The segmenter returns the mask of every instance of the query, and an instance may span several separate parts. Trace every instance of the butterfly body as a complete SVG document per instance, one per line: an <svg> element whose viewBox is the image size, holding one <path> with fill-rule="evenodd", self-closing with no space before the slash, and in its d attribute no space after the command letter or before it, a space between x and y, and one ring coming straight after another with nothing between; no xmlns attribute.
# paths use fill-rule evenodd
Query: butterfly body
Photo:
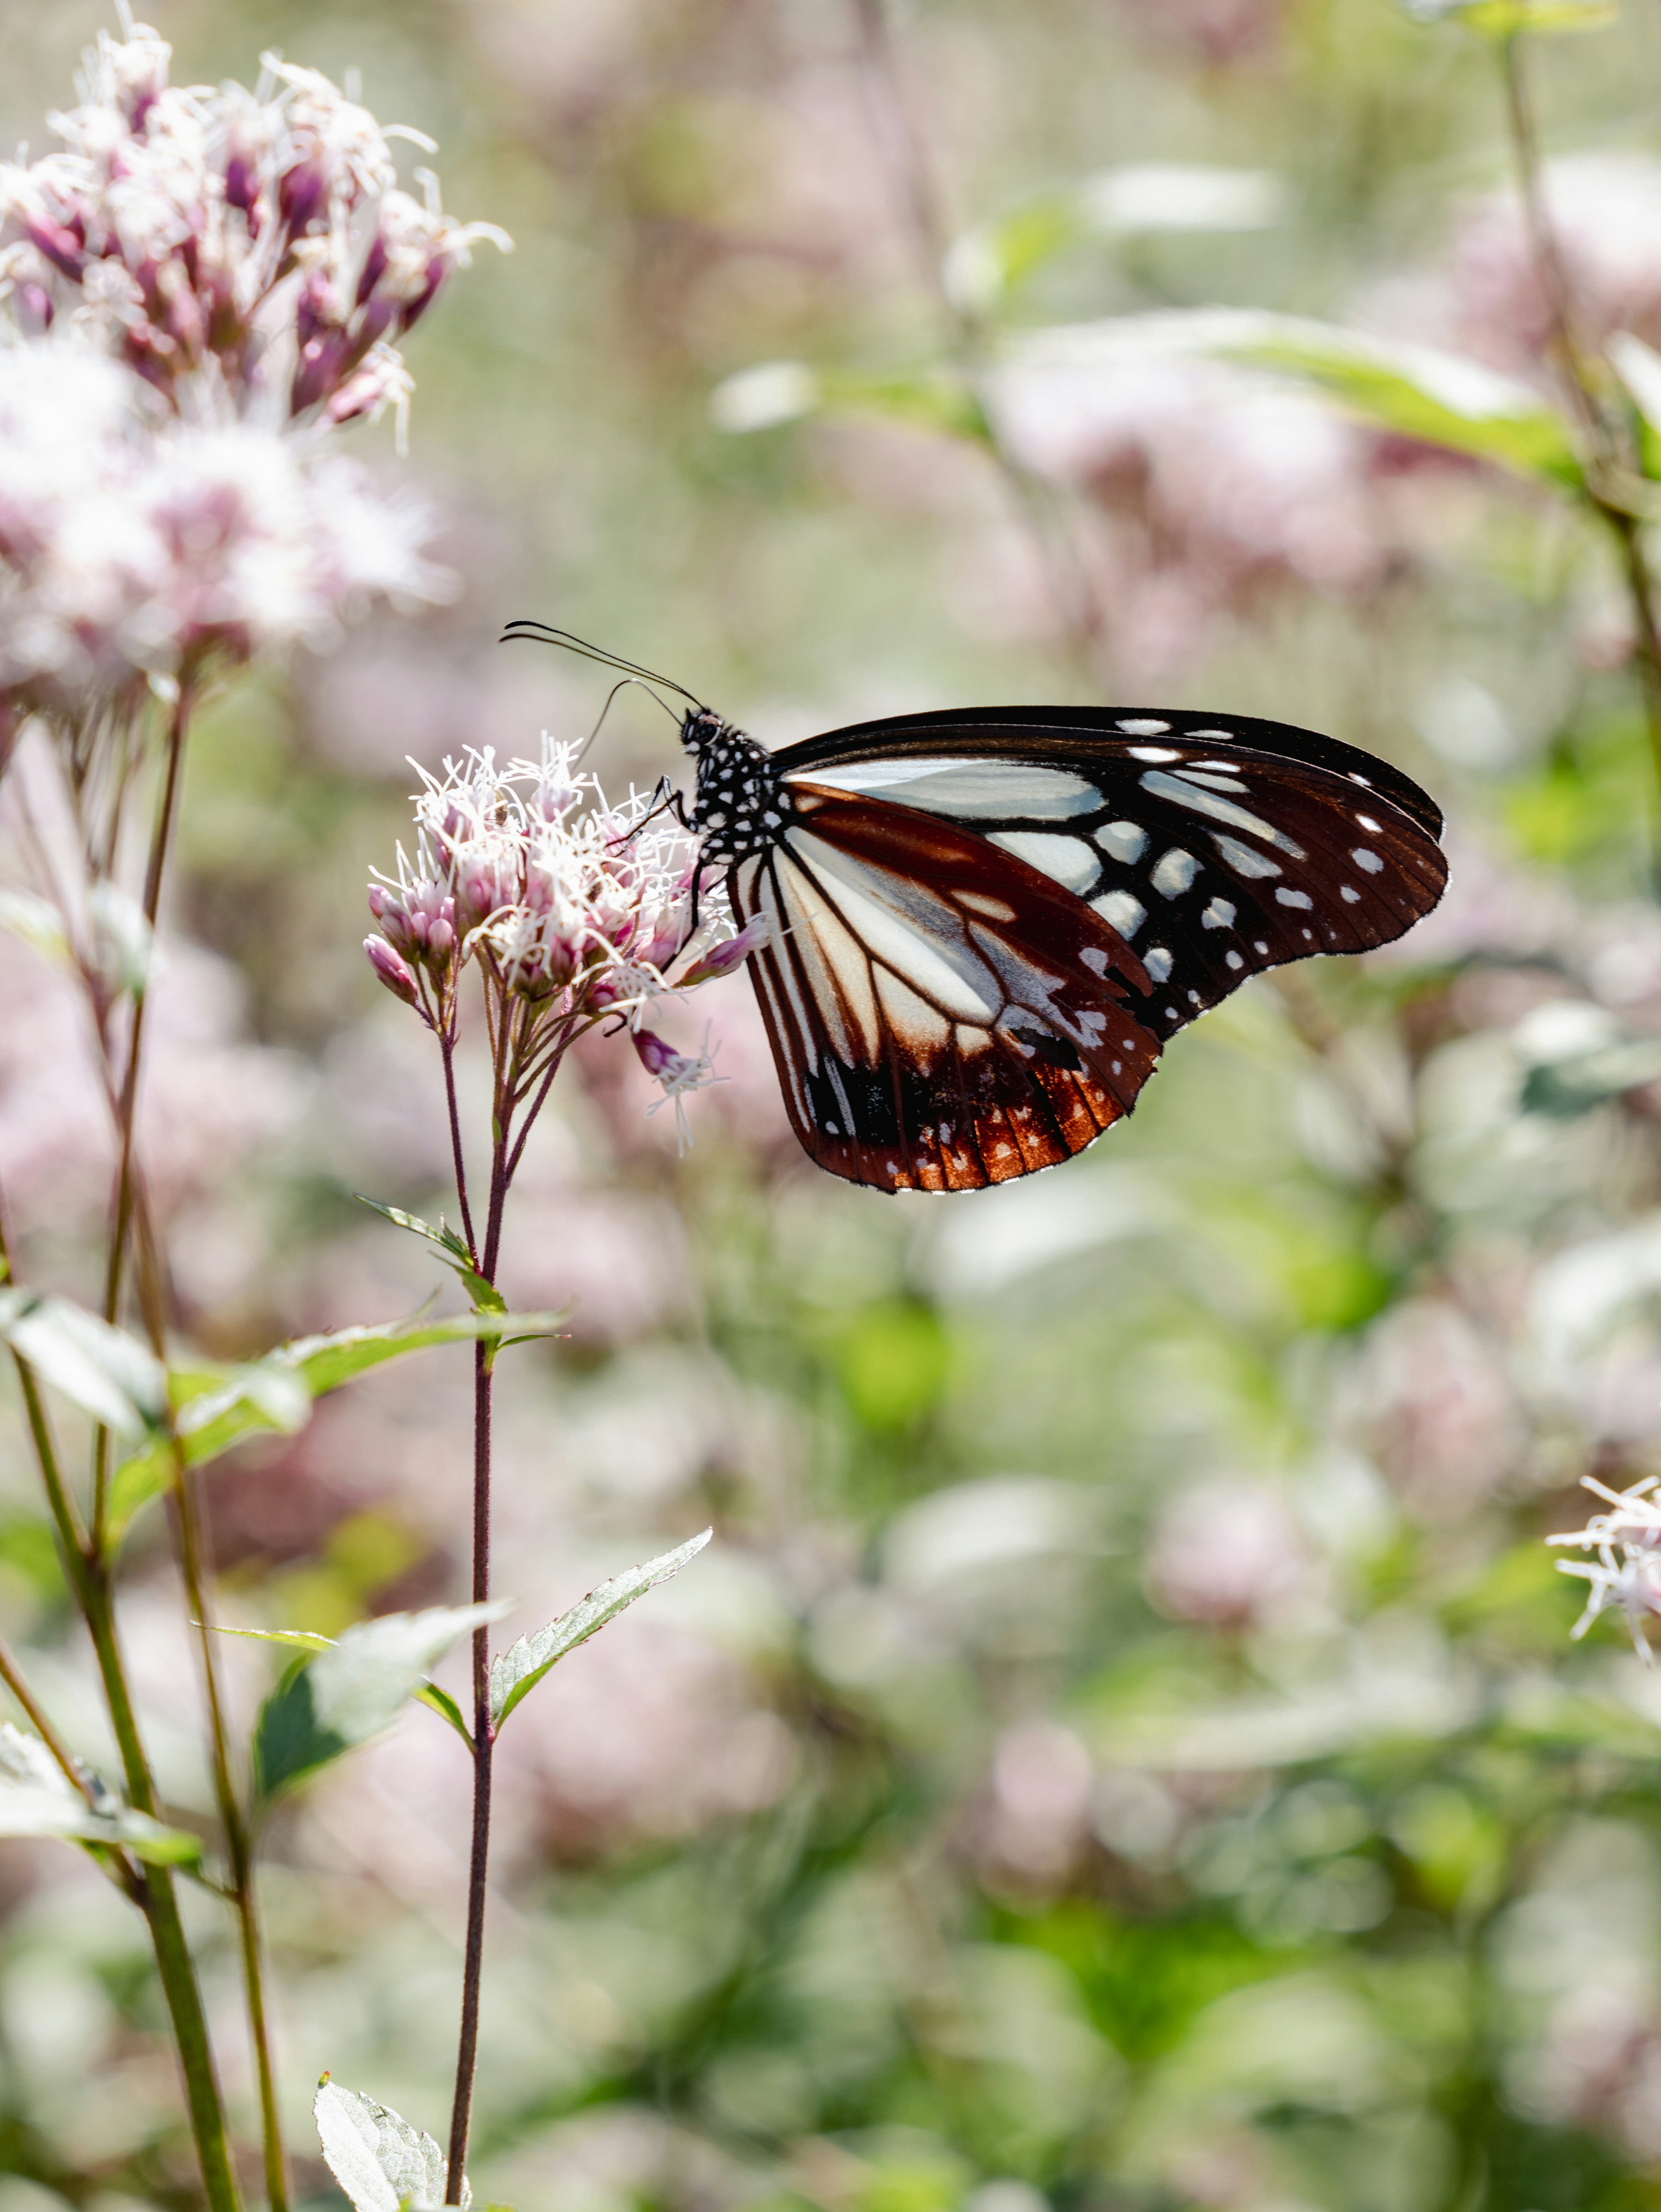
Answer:
<svg viewBox="0 0 1661 2212"><path fill-rule="evenodd" d="M702 707L685 715L682 734L698 766L691 819L705 866L725 866L729 898L741 922L765 915L772 927L750 965L793 1124L808 1153L832 1172L882 1189L984 1188L1065 1160L1131 1109L1166 1039L1256 972L1315 953L1360 951L1396 938L1437 903L1445 880L1435 803L1399 770L1348 744L1283 724L1152 711L1010 707L905 717L835 731L771 753Z"/></svg>

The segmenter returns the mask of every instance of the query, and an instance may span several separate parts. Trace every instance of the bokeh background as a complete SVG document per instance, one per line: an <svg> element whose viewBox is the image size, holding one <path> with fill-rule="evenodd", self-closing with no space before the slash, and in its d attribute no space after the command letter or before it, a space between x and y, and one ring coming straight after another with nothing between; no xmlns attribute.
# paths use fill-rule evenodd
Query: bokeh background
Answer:
<svg viewBox="0 0 1661 2212"><path fill-rule="evenodd" d="M356 448L437 507L454 603L228 689L198 727L149 1080L148 1137L188 1331L216 1357L417 1306L439 1273L352 1194L437 1212L447 1165L431 1054L361 958L367 867L389 862L417 759L586 731L605 696L598 671L492 640L508 617L556 619L666 670L774 744L864 714L1001 698L1210 706L1321 726L1390 754L1445 799L1455 876L1444 908L1392 952L1255 982L1173 1045L1134 1120L1062 1171L965 1200L884 1199L816 1176L788 1136L745 980L705 996L725 1084L695 1100L686 1158L626 1051L598 1048L565 1081L533 1144L506 1243L504 1285L521 1307L575 1301L569 1339L503 1361L500 1547L517 1633L611 1571L715 1522L712 1549L558 1669L504 1738L474 2186L524 2212L1635 2212L1661 2199L1661 1688L1609 1622L1572 1645L1578 1595L1540 1540L1585 1517L1577 1480L1661 1472L1661 919L1653 897L1653 791L1616 576L1587 528L1544 490L1347 422L1305 392L1216 365L1008 366L999 332L1215 301L1344 319L1548 381L1489 52L1374 0L937 0L895 10L889 52L854 0L178 0L158 16L183 82L252 77L272 46L439 139L447 205L510 230L417 333L411 453L366 429ZM322 2068L441 2133L457 2008L467 1773L454 1739L422 1710L280 1814L265 1879L295 2144ZM142 1924L71 1851L10 1843L0 1864L0 2209L120 2212L192 2201ZM301 1437L220 1462L210 1508L227 1618L316 1629L464 1594L470 1374L458 1351L343 1392ZM1559 216L1589 327L1661 334L1661 15L1635 4L1613 28L1541 47L1536 75ZM70 989L26 945L0 937L0 1152L32 1279L91 1289L107 1149ZM98 1705L9 1406L0 1430L0 1614L76 1742L100 1754ZM182 1817L208 1814L191 1656L160 1522L134 1537L123 1613L167 1790ZM35 144L102 9L13 3L0 18L0 138ZM618 787L675 765L670 726L636 693L618 702L592 759ZM782 382L729 378L784 358L903 400L767 426ZM193 1900L212 2000L242 2110L249 2099L228 1921ZM982 348L1002 451L964 435L940 367ZM1029 210L1030 254L995 298L977 282L976 228ZM1253 172L1244 184L1120 179L1058 222L1057 195L1148 163ZM272 1670L237 1646L237 1691L250 1711ZM938 247L963 234L954 309L934 280Z"/></svg>

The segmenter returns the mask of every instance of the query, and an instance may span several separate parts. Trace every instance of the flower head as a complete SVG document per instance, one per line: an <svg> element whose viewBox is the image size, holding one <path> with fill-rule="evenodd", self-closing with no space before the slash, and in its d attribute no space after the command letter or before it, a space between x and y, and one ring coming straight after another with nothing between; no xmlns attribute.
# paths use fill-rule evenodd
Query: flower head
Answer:
<svg viewBox="0 0 1661 2212"><path fill-rule="evenodd" d="M1597 1562L1559 1560L1559 1571L1586 1580L1590 1586L1585 1607L1572 1633L1579 1639L1608 1606L1617 1604L1624 1614L1640 1658L1651 1664L1652 1652L1643 1625L1647 1617L1661 1614L1661 1502L1651 1495L1659 1478L1650 1476L1621 1493L1614 1492L1591 1476L1582 1478L1582 1486L1607 1501L1613 1510L1594 1515L1582 1530L1548 1536L1548 1544L1574 1546L1597 1553Z"/></svg>
<svg viewBox="0 0 1661 2212"><path fill-rule="evenodd" d="M720 892L700 886L694 927L695 845L653 796L632 792L622 805L610 805L595 778L577 768L577 748L545 738L540 757L499 763L493 749L474 749L423 782L414 800L417 834L414 858L399 848L397 878L378 877L369 889L369 906L381 933L370 955L378 975L442 1035L453 1036L461 974L475 967L492 1006L493 1034L510 1036L519 1063L538 1073L554 1066L575 1038L605 1020L631 1031L637 1056L673 1103L684 1140L684 1097L715 1079L710 1054L679 1052L642 1021L652 1003L734 970L765 938L755 922L737 933Z"/></svg>

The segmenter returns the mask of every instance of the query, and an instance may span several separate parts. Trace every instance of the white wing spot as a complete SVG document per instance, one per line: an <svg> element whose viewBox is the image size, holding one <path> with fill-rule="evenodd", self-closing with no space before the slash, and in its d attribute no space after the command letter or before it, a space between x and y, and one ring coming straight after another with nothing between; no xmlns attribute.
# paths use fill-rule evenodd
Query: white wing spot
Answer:
<svg viewBox="0 0 1661 2212"><path fill-rule="evenodd" d="M1163 1010L1165 1019L1175 1021L1179 1018L1177 1009L1173 1006L1168 1006Z"/></svg>
<svg viewBox="0 0 1661 2212"><path fill-rule="evenodd" d="M1279 865L1266 855L1232 837L1218 833L1213 833L1213 842L1224 860L1236 873L1248 879L1279 876L1282 872Z"/></svg>
<svg viewBox="0 0 1661 2212"><path fill-rule="evenodd" d="M1193 882L1199 866L1193 855L1181 848L1172 848L1163 854L1153 868L1151 879L1154 889L1167 899L1173 898L1187 890Z"/></svg>
<svg viewBox="0 0 1661 2212"><path fill-rule="evenodd" d="M1237 951L1231 948L1226 954L1226 963L1232 969L1238 970L1244 967L1243 957Z"/></svg>
<svg viewBox="0 0 1661 2212"><path fill-rule="evenodd" d="M1111 1070L1115 1076L1120 1075L1123 1071L1123 1063L1116 1059L1111 1064Z"/></svg>
<svg viewBox="0 0 1661 2212"><path fill-rule="evenodd" d="M1358 812L1354 817L1359 825L1371 834L1381 834L1382 826L1378 821L1364 813Z"/></svg>
<svg viewBox="0 0 1661 2212"><path fill-rule="evenodd" d="M1376 874L1382 871L1384 865L1382 858L1377 854L1365 848L1353 849L1351 857L1365 872Z"/></svg>
<svg viewBox="0 0 1661 2212"><path fill-rule="evenodd" d="M1305 927L1301 933L1305 940L1313 941L1313 933L1310 928Z"/></svg>
<svg viewBox="0 0 1661 2212"><path fill-rule="evenodd" d="M1190 1004L1196 1006L1202 1006L1203 1002L1199 993L1191 989L1187 995Z"/></svg>
<svg viewBox="0 0 1661 2212"><path fill-rule="evenodd" d="M1146 910L1140 902L1125 890L1114 890L1092 902L1092 908L1103 916L1117 933L1128 940L1132 939L1146 918Z"/></svg>
<svg viewBox="0 0 1661 2212"><path fill-rule="evenodd" d="M1014 921L1017 911L1006 902L983 892L959 889L952 893L958 902L985 917L1004 923Z"/></svg>
<svg viewBox="0 0 1661 2212"><path fill-rule="evenodd" d="M1178 751L1155 747L1133 747L1129 749L1129 758L1147 763L1167 763L1181 761L1184 757Z"/></svg>
<svg viewBox="0 0 1661 2212"><path fill-rule="evenodd" d="M1002 848L1067 889L1080 894L1090 890L1099 875L1099 861L1092 848L1078 838L1051 833L1025 831L994 831L988 841Z"/></svg>
<svg viewBox="0 0 1661 2212"><path fill-rule="evenodd" d="M1286 907L1307 910L1312 908L1312 900L1307 893L1281 886L1277 888L1275 896L1277 902Z"/></svg>
<svg viewBox="0 0 1661 2212"><path fill-rule="evenodd" d="M1143 964L1150 977L1157 983L1162 983L1169 978L1173 964L1171 953L1165 947L1151 947L1143 956Z"/></svg>
<svg viewBox="0 0 1661 2212"><path fill-rule="evenodd" d="M1348 779L1369 789L1372 788L1370 780L1365 775L1358 772L1350 772Z"/></svg>
<svg viewBox="0 0 1661 2212"><path fill-rule="evenodd" d="M1340 885L1341 896L1347 902L1351 903L1359 902L1360 894L1354 888L1347 884Z"/></svg>
<svg viewBox="0 0 1661 2212"><path fill-rule="evenodd" d="M1138 824L1123 820L1106 823L1094 832L1097 843L1117 860L1129 865L1140 859L1147 844L1147 832Z"/></svg>
<svg viewBox="0 0 1661 2212"><path fill-rule="evenodd" d="M1100 947L1091 945L1084 948L1080 954L1081 963L1098 976L1105 976L1109 963L1107 953Z"/></svg>
<svg viewBox="0 0 1661 2212"><path fill-rule="evenodd" d="M1190 741L1217 741L1233 742L1237 734L1232 731L1220 728L1203 728L1190 731L1185 733Z"/></svg>
<svg viewBox="0 0 1661 2212"><path fill-rule="evenodd" d="M1254 940L1254 949L1258 955L1263 957L1268 957L1269 951L1269 947L1267 942L1261 940Z"/></svg>
<svg viewBox="0 0 1661 2212"><path fill-rule="evenodd" d="M1211 929L1231 928L1234 924L1237 910L1233 903L1220 898L1214 898L1208 906L1202 915L1202 927Z"/></svg>
<svg viewBox="0 0 1661 2212"><path fill-rule="evenodd" d="M1126 734L1141 737L1170 733L1171 724L1165 720L1141 718L1120 718L1116 726Z"/></svg>

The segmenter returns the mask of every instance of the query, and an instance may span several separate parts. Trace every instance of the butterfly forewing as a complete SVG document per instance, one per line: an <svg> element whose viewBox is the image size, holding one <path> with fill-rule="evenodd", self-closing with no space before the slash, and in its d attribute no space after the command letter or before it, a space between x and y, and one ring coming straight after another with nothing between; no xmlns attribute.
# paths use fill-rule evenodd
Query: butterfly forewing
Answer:
<svg viewBox="0 0 1661 2212"><path fill-rule="evenodd" d="M776 845L734 868L730 887L739 919L767 915L772 939L751 963L791 1119L805 1147L821 1165L851 1180L885 1188L966 1189L1011 1179L1068 1158L1129 1109L1160 1048L1145 1015L1150 981L1132 948L1104 919L1025 860L948 820L885 800L854 796L802 780L794 783L795 819Z"/></svg>
<svg viewBox="0 0 1661 2212"><path fill-rule="evenodd" d="M1022 860L1082 901L1135 947L1154 988L1141 1018L1167 1036L1256 973L1315 952L1359 952L1396 939L1437 903L1446 878L1435 805L1400 772L1338 742L1279 725L1174 715L1077 716L1059 708L907 719L817 738L776 757L788 788L830 787L867 804L894 804L960 825Z"/></svg>

